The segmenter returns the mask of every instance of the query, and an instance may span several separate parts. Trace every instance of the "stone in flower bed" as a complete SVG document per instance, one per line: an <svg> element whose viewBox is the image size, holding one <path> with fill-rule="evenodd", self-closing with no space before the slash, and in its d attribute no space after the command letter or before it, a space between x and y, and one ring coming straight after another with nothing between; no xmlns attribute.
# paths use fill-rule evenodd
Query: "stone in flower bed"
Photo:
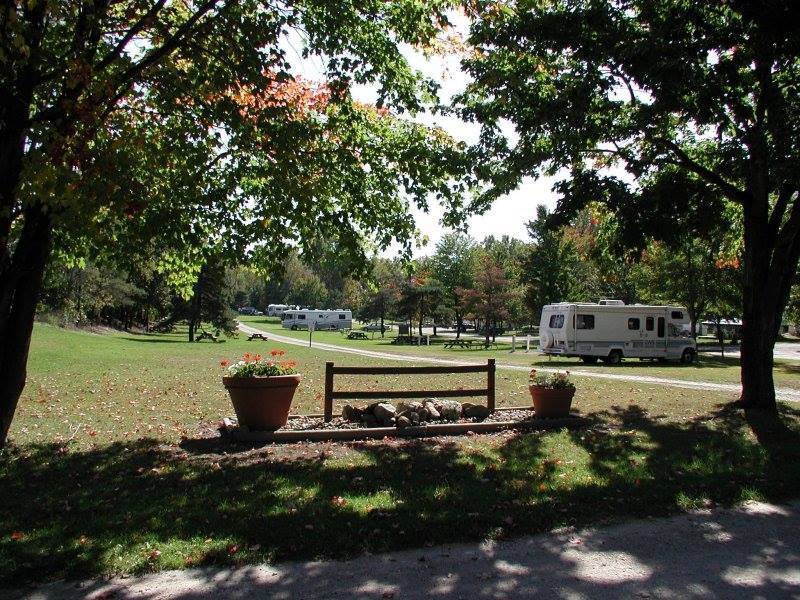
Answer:
<svg viewBox="0 0 800 600"><path fill-rule="evenodd" d="M302 416L289 419L286 425L277 431L337 430L367 428L372 426L362 420L355 422L349 421L342 417L335 417L329 422L325 422L323 418ZM473 423L478 421L490 423L495 422L513 422L520 423L536 419L534 412L530 409L507 410L497 411L483 418L461 416L459 419L447 421L442 419L434 420L420 421L417 426L435 423ZM235 419L225 419L224 428L231 429L237 426ZM400 403L396 409L400 412L400 406L408 410L408 406L404 403ZM395 426L399 428L407 427L412 425L401 425L396 422ZM408 419L411 423L411 418L403 416L396 419ZM420 403L407 403L414 405ZM367 409L356 409L362 411Z"/></svg>
<svg viewBox="0 0 800 600"><path fill-rule="evenodd" d="M387 402L369 404L365 409L347 405L343 408L342 419L357 426L380 427L388 427L395 426L399 428L422 425L434 422L456 422L463 418L474 420L482 420L488 417L490 413L486 406L469 403L462 404L453 400L441 400L434 398L429 398L423 401L400 402L395 406Z"/></svg>

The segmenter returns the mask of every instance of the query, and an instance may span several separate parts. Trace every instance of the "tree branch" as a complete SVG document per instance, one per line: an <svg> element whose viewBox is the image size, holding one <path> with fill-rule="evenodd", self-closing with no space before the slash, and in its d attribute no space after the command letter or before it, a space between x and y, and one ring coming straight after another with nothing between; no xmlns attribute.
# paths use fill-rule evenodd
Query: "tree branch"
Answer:
<svg viewBox="0 0 800 600"><path fill-rule="evenodd" d="M96 65L95 70L100 71L104 69L120 57L122 52L132 39L142 31L155 17L161 10L166 3L166 0L158 0L125 34L113 49Z"/></svg>
<svg viewBox="0 0 800 600"><path fill-rule="evenodd" d="M751 200L750 194L738 188L723 178L718 174L699 163L690 156L677 144L670 140L662 138L653 138L654 142L670 150L677 158L681 166L687 168L708 182L718 186L729 199L740 204L745 204Z"/></svg>
<svg viewBox="0 0 800 600"><path fill-rule="evenodd" d="M774 240L782 221L789 202L796 190L787 184L784 184L781 188L778 198L769 219L768 228L770 239Z"/></svg>

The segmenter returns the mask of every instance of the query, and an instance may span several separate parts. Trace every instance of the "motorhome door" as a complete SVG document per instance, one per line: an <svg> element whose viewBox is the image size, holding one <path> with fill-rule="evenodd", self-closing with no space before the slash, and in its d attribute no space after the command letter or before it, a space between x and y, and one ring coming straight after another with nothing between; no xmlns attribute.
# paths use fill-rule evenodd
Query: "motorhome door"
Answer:
<svg viewBox="0 0 800 600"><path fill-rule="evenodd" d="M642 357L642 358L653 357L657 358L665 356L664 332L663 327L659 328L659 319L663 320L663 312L660 316L657 311L651 312L643 312L637 315L631 315L628 319L628 332L631 337L632 352L630 352L631 356Z"/></svg>

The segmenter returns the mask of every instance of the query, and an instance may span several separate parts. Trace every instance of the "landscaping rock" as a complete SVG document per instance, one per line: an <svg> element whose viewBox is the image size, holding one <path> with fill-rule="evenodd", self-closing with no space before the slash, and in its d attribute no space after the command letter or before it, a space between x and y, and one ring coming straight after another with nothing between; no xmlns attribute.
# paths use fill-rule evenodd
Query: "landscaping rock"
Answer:
<svg viewBox="0 0 800 600"><path fill-rule="evenodd" d="M422 402L414 401L409 402L405 401L400 401L397 405L398 412L410 411L411 412L418 412L423 406Z"/></svg>
<svg viewBox="0 0 800 600"><path fill-rule="evenodd" d="M403 416L401 416L396 419L396 427L401 428L405 428L411 426L412 424L411 420L407 417Z"/></svg>
<svg viewBox="0 0 800 600"><path fill-rule="evenodd" d="M450 400L436 400L434 403L435 408L440 413L442 420L453 421L457 420L461 417L462 411L462 405L458 401Z"/></svg>
<svg viewBox="0 0 800 600"><path fill-rule="evenodd" d="M354 422L359 422L362 418L364 411L356 407L349 405L345 405L342 410L342 417L345 421Z"/></svg>
<svg viewBox="0 0 800 600"><path fill-rule="evenodd" d="M441 419L441 415L437 409L432 401L426 400L423 406L428 412L429 418L432 420L437 420Z"/></svg>
<svg viewBox="0 0 800 600"><path fill-rule="evenodd" d="M379 425L378 421L374 415L370 413L364 413L361 418L362 422L366 424L369 427L375 427Z"/></svg>
<svg viewBox="0 0 800 600"><path fill-rule="evenodd" d="M489 416L490 412L487 406L469 403L463 403L462 408L463 416L467 418L474 418L482 420Z"/></svg>
<svg viewBox="0 0 800 600"><path fill-rule="evenodd" d="M380 403L375 407L373 412L374 416L378 421L382 422L386 422L395 417L397 410L392 404L386 403Z"/></svg>

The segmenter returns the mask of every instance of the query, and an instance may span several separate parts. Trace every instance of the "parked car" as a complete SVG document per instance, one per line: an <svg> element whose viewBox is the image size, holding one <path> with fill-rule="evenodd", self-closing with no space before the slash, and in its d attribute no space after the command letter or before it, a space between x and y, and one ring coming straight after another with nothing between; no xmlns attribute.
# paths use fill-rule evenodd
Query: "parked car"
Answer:
<svg viewBox="0 0 800 600"><path fill-rule="evenodd" d="M238 312L243 315L257 316L263 314L254 307L250 306L246 306L238 309Z"/></svg>
<svg viewBox="0 0 800 600"><path fill-rule="evenodd" d="M381 331L381 326L379 322L374 322L363 326L361 329L365 331ZM384 325L384 331L391 331L392 327L390 324L386 323Z"/></svg>

